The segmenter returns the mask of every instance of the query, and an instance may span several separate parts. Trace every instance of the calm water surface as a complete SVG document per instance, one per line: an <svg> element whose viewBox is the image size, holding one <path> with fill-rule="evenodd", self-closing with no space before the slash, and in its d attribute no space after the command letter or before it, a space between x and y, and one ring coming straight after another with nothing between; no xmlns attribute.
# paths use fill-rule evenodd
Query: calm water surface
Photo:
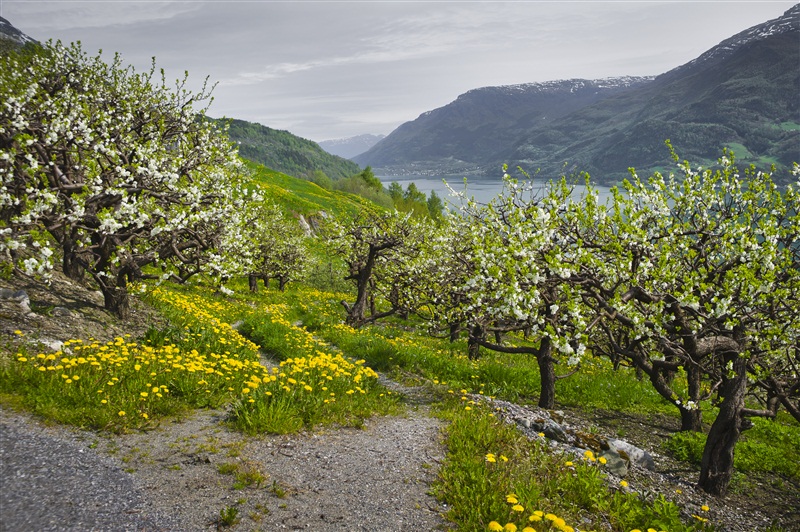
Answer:
<svg viewBox="0 0 800 532"><path fill-rule="evenodd" d="M471 197L479 203L486 203L502 192L503 181L499 179L485 179L469 178L465 183L463 177L456 176L436 177L419 175L421 176L404 176L400 177L382 176L377 176L387 188L391 182L397 182L405 190L410 183L414 183L419 190L427 195L434 190L446 203L458 205L458 199L452 197L445 183L449 184L455 191L460 192L466 191L467 197ZM611 196L609 187L597 186L602 203ZM582 185L575 185L575 195L580 196L586 188ZM539 180L538 184L544 187L543 183Z"/></svg>

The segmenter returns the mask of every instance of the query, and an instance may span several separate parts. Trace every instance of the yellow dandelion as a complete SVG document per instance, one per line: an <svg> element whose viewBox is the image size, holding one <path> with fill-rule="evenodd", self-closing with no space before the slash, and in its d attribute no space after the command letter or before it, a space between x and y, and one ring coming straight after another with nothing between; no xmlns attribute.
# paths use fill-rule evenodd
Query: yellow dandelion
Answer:
<svg viewBox="0 0 800 532"><path fill-rule="evenodd" d="M624 480L623 480L619 482L621 483L620 484L623 488L628 486L628 482Z"/></svg>
<svg viewBox="0 0 800 532"><path fill-rule="evenodd" d="M516 504L519 502L517 497L516 494L507 494L506 499L507 503L512 504Z"/></svg>
<svg viewBox="0 0 800 532"><path fill-rule="evenodd" d="M524 511L524 507L523 506L519 504L514 504L516 505L512 506L512 510L518 512L522 512Z"/></svg>
<svg viewBox="0 0 800 532"><path fill-rule="evenodd" d="M488 526L488 530L497 532L498 531L502 531L504 526L500 525L497 521L491 521Z"/></svg>
<svg viewBox="0 0 800 532"><path fill-rule="evenodd" d="M488 453L487 455L486 453L485 459L487 462L494 463L496 462L496 458L494 454L490 453Z"/></svg>

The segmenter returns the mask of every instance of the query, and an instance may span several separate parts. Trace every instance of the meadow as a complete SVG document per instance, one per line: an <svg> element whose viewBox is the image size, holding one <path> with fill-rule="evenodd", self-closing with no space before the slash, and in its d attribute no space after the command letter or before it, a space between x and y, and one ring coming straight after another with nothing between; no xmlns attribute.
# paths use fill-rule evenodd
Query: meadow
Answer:
<svg viewBox="0 0 800 532"><path fill-rule="evenodd" d="M282 292L271 288L252 295L243 279L228 284L235 292L227 296L204 284L140 287L141 297L166 317L166 326L152 326L141 338L121 337L108 342L77 338L66 341L58 353L35 348L20 330L2 352L0 390L5 404L17 404L47 419L91 429L118 432L155 428L162 421L201 408L227 408L229 426L248 434L285 434L327 426L360 426L370 416L403 414L403 398L380 385L377 372L383 372L395 380L426 387L435 399L431 410L448 422L444 437L448 452L431 493L449 506L447 517L457 530L622 530L714 530L713 511L703 499L688 519L679 506L656 492L613 480L603 470L604 463L589 452L579 460L551 450L543 438L531 440L497 418L488 403L470 398L482 396L534 404L540 383L535 358L488 352L475 361L466 357L466 342L433 338L413 321L393 320L355 330L344 324L340 301L348 295L297 284ZM676 410L626 367L615 371L608 361L592 357L577 374L558 382L558 405L583 413L597 410L676 417ZM777 423L759 420L737 449L737 474L744 490L748 473L759 472L795 481L800 479L800 469L792 456L800 441L800 427L783 416ZM666 442L663 451L687 462L697 461L704 437L679 434ZM713 419L713 406L704 404L707 423Z"/></svg>

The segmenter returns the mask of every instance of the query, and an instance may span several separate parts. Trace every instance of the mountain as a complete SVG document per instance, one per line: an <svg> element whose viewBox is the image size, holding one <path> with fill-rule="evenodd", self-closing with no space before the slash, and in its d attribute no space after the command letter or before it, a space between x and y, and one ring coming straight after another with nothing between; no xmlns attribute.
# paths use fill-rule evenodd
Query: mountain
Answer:
<svg viewBox="0 0 800 532"><path fill-rule="evenodd" d="M733 149L739 161L762 168L777 164L776 179L788 181L791 163L800 159L800 3L778 18L753 27L723 41L694 60L652 79L624 78L610 90L594 89L599 82L583 82L596 93L592 100L578 80L520 86L486 88L468 92L450 104L404 124L355 161L375 167L377 173L459 173L498 176L503 162L551 177L574 171L587 171L600 183L613 183L627 175L627 167L635 166L640 173L673 166L663 141L670 139L681 157L705 166L715 161L724 146Z"/></svg>
<svg viewBox="0 0 800 532"><path fill-rule="evenodd" d="M423 173L444 174L481 172L484 165L500 151L506 149L529 131L549 124L575 111L613 95L622 93L653 80L645 77L624 77L604 80L576 79L474 89L460 96L448 105L422 114L415 120L402 125L368 151L353 159L360 164L380 168L379 173L394 175L406 173Z"/></svg>
<svg viewBox="0 0 800 532"><path fill-rule="evenodd" d="M38 44L38 41L30 37L13 26L7 19L0 17L0 54L9 49L27 45L30 44Z"/></svg>
<svg viewBox="0 0 800 532"><path fill-rule="evenodd" d="M13 26L7 19L0 17L0 39L4 39L13 41L20 45L30 44L28 43L34 44L39 42L25 34Z"/></svg>
<svg viewBox="0 0 800 532"><path fill-rule="evenodd" d="M627 168L632 166L643 172L673 166L663 142L669 138L680 156L696 165L710 165L719 157L724 146L733 149L740 162L766 168L773 164L777 166L776 178L788 182L791 163L800 159L800 4L779 18L749 29L726 40L694 60L658 77L650 83L626 94L608 98L565 117L545 130L531 130L507 150L495 155L494 165L504 162L532 171L538 168L550 175L562 172L565 164L569 170L587 171L600 182L611 183L627 175Z"/></svg>
<svg viewBox="0 0 800 532"><path fill-rule="evenodd" d="M353 162L325 151L315 142L293 135L287 131L277 130L255 123L234 119L220 119L219 122L228 122L230 139L239 144L239 154L246 159L256 162L276 171L296 177L310 176L316 171L322 171L331 179L337 179L354 175L362 170Z"/></svg>
<svg viewBox="0 0 800 532"><path fill-rule="evenodd" d="M345 158L351 159L360 154L365 152L374 145L385 137L385 135L362 134L357 136L345 138L329 140L319 142L320 147L329 153Z"/></svg>

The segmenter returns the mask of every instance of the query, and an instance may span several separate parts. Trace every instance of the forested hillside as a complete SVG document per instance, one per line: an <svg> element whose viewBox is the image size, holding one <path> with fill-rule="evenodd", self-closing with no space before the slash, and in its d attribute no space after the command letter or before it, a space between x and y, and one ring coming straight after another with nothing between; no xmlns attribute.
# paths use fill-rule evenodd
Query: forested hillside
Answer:
<svg viewBox="0 0 800 532"><path fill-rule="evenodd" d="M498 153L507 149L532 130L547 130L561 118L592 104L650 82L650 78L625 77L605 80L592 80L578 79L518 85L478 88L461 95L453 102L445 106L422 114L415 120L402 125L366 152L354 158L356 162L380 168L381 173L391 175L418 172L440 174L481 174L487 172L494 177L500 165L493 167L494 175L486 166Z"/></svg>
<svg viewBox="0 0 800 532"><path fill-rule="evenodd" d="M228 133L232 141L239 145L239 154L246 159L256 162L280 172L297 177L312 176L315 172L320 171L333 180L353 176L362 170L353 162L325 151L316 143L296 136L287 131L277 130L258 124L236 119L224 120L230 123Z"/></svg>

